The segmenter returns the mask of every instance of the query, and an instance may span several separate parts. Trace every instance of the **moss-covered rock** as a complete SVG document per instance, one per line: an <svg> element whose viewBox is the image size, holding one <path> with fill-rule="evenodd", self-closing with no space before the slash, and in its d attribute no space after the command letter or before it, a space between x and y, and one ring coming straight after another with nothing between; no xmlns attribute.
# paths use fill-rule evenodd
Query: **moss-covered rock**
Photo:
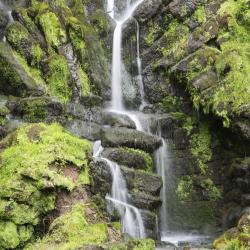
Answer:
<svg viewBox="0 0 250 250"><path fill-rule="evenodd" d="M22 97L31 95L35 95L35 96L43 94L45 90L45 86L39 75L35 72L30 69L24 59L17 55L13 53L12 49L5 43L0 43L0 90L4 93Z"/></svg>
<svg viewBox="0 0 250 250"><path fill-rule="evenodd" d="M139 169L147 171L152 172L153 168L153 161L151 155L141 150L137 149L122 147L120 148L110 148L105 150L104 153L105 157L109 158L111 160L116 162L121 165L123 165L137 169Z"/></svg>
<svg viewBox="0 0 250 250"><path fill-rule="evenodd" d="M230 229L217 239L215 240L213 244L215 249L222 250L237 249L241 250L245 250L249 248L250 238L250 213L249 209L250 208L246 209L238 223L237 227L233 228Z"/></svg>
<svg viewBox="0 0 250 250"><path fill-rule="evenodd" d="M72 95L72 90L70 87L70 71L68 63L65 57L61 55L53 55L49 60L48 66L49 70L48 77L47 79L49 87L50 95L57 97L61 101L65 102L70 100Z"/></svg>
<svg viewBox="0 0 250 250"><path fill-rule="evenodd" d="M79 169L79 184L88 183L88 158L91 149L91 145L88 141L76 138L68 133L57 124L48 125L40 124L31 124L20 128L1 141L1 151L0 155L1 163L0 173L1 177L0 184L2 188L0 192L0 221L2 229L0 235L0 242L1 249L15 248L21 245L32 236L34 228L40 221L40 216L45 214L54 209L56 194L55 189L59 187L71 190L78 184L78 179L74 180L67 175L64 169L67 168L67 164L72 164Z"/></svg>

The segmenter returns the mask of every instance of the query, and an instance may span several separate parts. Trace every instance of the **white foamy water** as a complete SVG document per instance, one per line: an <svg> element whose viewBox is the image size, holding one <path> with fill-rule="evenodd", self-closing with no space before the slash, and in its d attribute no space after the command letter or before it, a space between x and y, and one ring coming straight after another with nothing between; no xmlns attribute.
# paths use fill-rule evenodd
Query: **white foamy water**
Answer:
<svg viewBox="0 0 250 250"><path fill-rule="evenodd" d="M105 158L101 157L101 155L103 148L100 141L95 141L93 148L93 157L102 160L106 162L110 169L112 177L112 183L111 194L106 194L106 200L110 202L108 206L108 210L111 214L115 210L117 210L121 218L122 228L123 233L126 233L131 236L135 238L142 238L146 237L144 226L141 214L137 208L128 203L128 192L125 180L123 176L120 168L118 164L109 160Z"/></svg>

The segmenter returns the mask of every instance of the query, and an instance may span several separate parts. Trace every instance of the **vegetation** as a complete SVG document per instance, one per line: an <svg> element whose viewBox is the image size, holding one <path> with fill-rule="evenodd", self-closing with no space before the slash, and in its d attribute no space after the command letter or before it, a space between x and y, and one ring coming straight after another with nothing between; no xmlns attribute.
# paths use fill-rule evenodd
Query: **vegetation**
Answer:
<svg viewBox="0 0 250 250"><path fill-rule="evenodd" d="M79 183L73 181L64 175L64 169L68 164L72 164L82 172L88 175L88 158L91 148L91 143L86 140L79 139L66 132L63 128L56 124L48 125L41 124L27 125L20 128L0 142L1 147L1 151L0 155L1 163L0 173L1 177L0 182L1 187L0 196L0 221L1 225L0 240L0 249L14 248L22 245L31 238L34 230L34 226L38 224L40 220L40 216L45 214L54 209L56 195L55 188L59 187L71 190ZM86 175L85 180L90 179ZM45 192L50 188L51 192Z"/></svg>

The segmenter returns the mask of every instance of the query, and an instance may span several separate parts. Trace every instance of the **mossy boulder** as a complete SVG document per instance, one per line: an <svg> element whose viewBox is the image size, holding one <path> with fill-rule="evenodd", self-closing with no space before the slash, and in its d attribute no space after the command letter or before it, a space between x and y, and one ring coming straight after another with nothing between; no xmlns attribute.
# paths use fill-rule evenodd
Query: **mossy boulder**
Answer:
<svg viewBox="0 0 250 250"><path fill-rule="evenodd" d="M104 146L109 147L107 146L114 147L121 146L134 148L143 150L147 152L152 152L156 149L160 147L162 143L161 139L155 136L150 135L146 133L138 131L132 129L122 128L103 128L101 136L101 139Z"/></svg>
<svg viewBox="0 0 250 250"><path fill-rule="evenodd" d="M8 42L9 42L14 49L24 57L29 64L30 65L35 65L39 66L39 65L44 58L45 57L45 53L41 48L39 42L35 41L33 37L25 27L18 22L13 22L8 28L6 37Z"/></svg>
<svg viewBox="0 0 250 250"><path fill-rule="evenodd" d="M9 94L16 96L20 96L22 97L31 95L38 96L42 95L45 91L45 87L42 81L38 81L31 73L27 68L25 64L20 63L20 62L14 53L10 46L5 43L0 43L0 89L2 93Z"/></svg>
<svg viewBox="0 0 250 250"><path fill-rule="evenodd" d="M120 165L123 165L137 169L141 169L147 171L152 172L153 168L153 161L151 155L141 150L137 149L122 147L118 148L111 148L105 149L104 153L103 153L105 157L109 158L111 160L116 162Z"/></svg>
<svg viewBox="0 0 250 250"><path fill-rule="evenodd" d="M1 178L0 183L1 187L0 196L0 221L2 229L0 233L0 249L10 249L22 246L24 242L30 239L34 231L34 227L39 223L42 216L55 208L56 188L64 188L71 191L77 184L89 183L88 168L88 159L91 149L91 143L86 140L79 139L66 132L63 128L56 124L47 125L39 124L26 125L13 132L0 142L0 153L1 165L0 172ZM68 165L73 165L78 171L79 178L73 180L67 173L66 169Z"/></svg>
<svg viewBox="0 0 250 250"><path fill-rule="evenodd" d="M43 238L40 242L29 245L24 249L69 249L77 249L82 246L88 244L99 244L107 242L108 238L108 227L106 223L89 224L86 219L85 214L84 204L79 203L74 206L71 211L57 218L51 225L49 229L49 234Z"/></svg>

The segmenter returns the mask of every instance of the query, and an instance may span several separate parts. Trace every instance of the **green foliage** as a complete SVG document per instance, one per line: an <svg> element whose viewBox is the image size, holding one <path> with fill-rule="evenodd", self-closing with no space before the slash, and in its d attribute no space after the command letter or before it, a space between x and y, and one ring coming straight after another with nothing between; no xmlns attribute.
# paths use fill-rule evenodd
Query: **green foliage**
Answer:
<svg viewBox="0 0 250 250"><path fill-rule="evenodd" d="M107 241L108 234L107 229L107 225L102 223L94 224L88 224L85 217L85 212L83 204L76 204L72 209L72 211L63 215L59 217L54 221L50 227L50 234L44 238L39 242L29 246L25 249L56 249L75 249L80 246L87 244L99 244L103 243Z"/></svg>
<svg viewBox="0 0 250 250"><path fill-rule="evenodd" d="M148 46L152 46L159 31L161 31L161 27L157 24L156 24L151 21L149 23L149 29L148 33L144 38L145 41Z"/></svg>
<svg viewBox="0 0 250 250"><path fill-rule="evenodd" d="M31 62L32 66L38 66L39 68L39 63L40 63L44 56L44 53L40 46L38 44L34 44L31 49L32 55L33 56L32 63Z"/></svg>
<svg viewBox="0 0 250 250"><path fill-rule="evenodd" d="M209 178L205 179L201 184L201 187L205 190L208 195L209 199L215 201L219 199L220 197L221 199L221 190L219 189L215 186L213 181Z"/></svg>
<svg viewBox="0 0 250 250"><path fill-rule="evenodd" d="M180 100L179 98L175 96L168 95L164 97L161 103L161 105L166 112L170 112L179 108L180 106Z"/></svg>
<svg viewBox="0 0 250 250"><path fill-rule="evenodd" d="M91 94L90 82L88 76L82 69L79 65L78 67L78 73L80 81L81 87L81 95L83 96L87 96Z"/></svg>
<svg viewBox="0 0 250 250"><path fill-rule="evenodd" d="M191 152L192 156L196 159L198 165L202 173L206 173L207 169L206 163L210 160L211 160L212 155L211 146L211 137L209 127L207 124L202 124L199 128L199 132L195 134L192 135L190 141Z"/></svg>
<svg viewBox="0 0 250 250"><path fill-rule="evenodd" d="M122 148L121 149L121 153L122 153L126 154L127 152L133 154L141 156L143 158L145 165L139 167L137 168L142 169L146 171L151 172L153 171L153 162L152 158L149 153L146 153L145 151L138 149L124 147Z"/></svg>
<svg viewBox="0 0 250 250"><path fill-rule="evenodd" d="M19 107L23 114L23 119L30 122L35 122L42 121L46 118L47 112L47 106L49 102L49 99L43 98L28 98L30 99L25 99L20 102Z"/></svg>
<svg viewBox="0 0 250 250"><path fill-rule="evenodd" d="M168 58L172 57L173 59L173 54L176 61L180 60L187 52L186 50L187 48L189 34L189 30L188 27L174 19L170 24L168 29L167 30L164 34L165 37L167 42L165 47L163 47L159 50L162 52L163 56Z"/></svg>
<svg viewBox="0 0 250 250"><path fill-rule="evenodd" d="M16 60L23 68L29 77L31 77L35 82L37 86L42 86L40 87L46 88L46 85L44 80L41 75L42 75L41 71L38 69L34 67L28 65L27 61L19 54L15 52L13 52L14 56Z"/></svg>
<svg viewBox="0 0 250 250"><path fill-rule="evenodd" d="M154 250L155 248L155 242L151 239L141 239L143 240L139 240L135 241L135 248L134 246L133 250Z"/></svg>
<svg viewBox="0 0 250 250"><path fill-rule="evenodd" d="M206 18L205 7L203 6L201 6L198 8L197 9L192 16L192 18L193 18L199 22L201 24L205 22L206 22Z"/></svg>
<svg viewBox="0 0 250 250"><path fill-rule="evenodd" d="M49 70L48 79L47 79L49 87L49 91L51 95L56 97L61 101L65 102L69 101L72 95L72 91L70 87L69 88L70 76L70 71L68 63L65 57L61 55L54 55L51 59L50 57L49 64L48 63Z"/></svg>
<svg viewBox="0 0 250 250"><path fill-rule="evenodd" d="M51 47L56 49L61 45L64 43L66 43L67 39L65 30L63 29L59 20L55 13L51 12L45 12L38 16L38 20L39 24L41 27L44 34L49 48Z"/></svg>
<svg viewBox="0 0 250 250"><path fill-rule="evenodd" d="M191 199L191 193L193 186L193 181L191 177L192 176L185 176L187 177L183 177L179 182L176 191L177 197L178 195L179 200L184 201L190 201Z"/></svg>
<svg viewBox="0 0 250 250"><path fill-rule="evenodd" d="M49 125L39 124L32 124L20 128L16 131L0 142L1 146L0 159L1 166L0 171L1 178L0 183L1 188L0 193L0 222L1 226L0 239L0 248L5 249L14 248L26 241L33 235L33 228L39 221L41 216L54 209L56 195L55 188L60 187L72 190L79 182L74 182L68 177L64 175L64 169L68 162L79 168L80 173L88 175L88 156L91 150L91 144L87 140L83 140L73 136L66 132L63 128L56 124ZM83 177L87 180L88 176ZM50 192L46 192L49 188Z"/></svg>

